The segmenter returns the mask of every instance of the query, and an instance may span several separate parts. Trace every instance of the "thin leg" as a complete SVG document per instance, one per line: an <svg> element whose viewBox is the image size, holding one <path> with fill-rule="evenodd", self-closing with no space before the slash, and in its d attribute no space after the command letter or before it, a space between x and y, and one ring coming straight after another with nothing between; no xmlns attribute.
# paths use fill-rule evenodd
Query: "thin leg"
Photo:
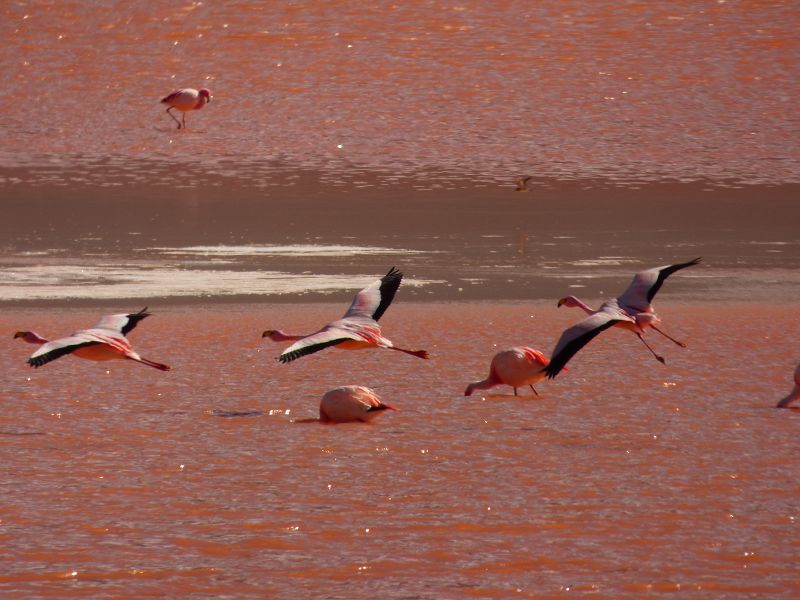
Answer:
<svg viewBox="0 0 800 600"><path fill-rule="evenodd" d="M389 349L403 352L407 354L412 355L424 359L428 359L429 357L428 352L424 350L409 350L393 346L392 345Z"/></svg>
<svg viewBox="0 0 800 600"><path fill-rule="evenodd" d="M665 364L665 359L657 354L651 347L644 339L642 335L638 332L637 335L642 342L644 344L657 360L663 364Z"/></svg>
<svg viewBox="0 0 800 600"><path fill-rule="evenodd" d="M514 392L515 397L516 396L518 395L517 390L517 388L515 387L513 388Z"/></svg>
<svg viewBox="0 0 800 600"><path fill-rule="evenodd" d="M686 349L687 345L686 344L680 341L673 338L658 328L652 325L650 325L650 327L659 333L679 346Z"/></svg>
<svg viewBox="0 0 800 600"><path fill-rule="evenodd" d="M180 129L181 127L181 123L170 111L175 107L169 107L166 111L170 116L177 124L179 126L176 128Z"/></svg>
<svg viewBox="0 0 800 600"><path fill-rule="evenodd" d="M186 113L184 112L183 111L182 116L183 129L186 129L186 123L185 119Z"/></svg>
<svg viewBox="0 0 800 600"><path fill-rule="evenodd" d="M534 394L538 396L539 395L538 392L537 392L532 384L529 384L534 393Z"/></svg>

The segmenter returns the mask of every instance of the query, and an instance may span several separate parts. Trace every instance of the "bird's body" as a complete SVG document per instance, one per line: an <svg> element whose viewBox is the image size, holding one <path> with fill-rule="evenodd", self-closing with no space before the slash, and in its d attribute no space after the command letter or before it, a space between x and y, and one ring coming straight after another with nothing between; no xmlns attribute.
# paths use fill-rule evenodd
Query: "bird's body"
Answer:
<svg viewBox="0 0 800 600"><path fill-rule="evenodd" d="M382 335L378 320L389 306L402 280L402 273L393 268L384 277L363 289L355 297L344 317L328 324L316 332L308 335L291 335L278 330L265 330L261 337L268 337L274 341L295 341L276 359L281 362L288 362L331 346L343 349L353 350L369 348L385 348L402 352L421 358L428 359L428 353L423 350L409 350L397 347L387 338Z"/></svg>
<svg viewBox="0 0 800 600"><path fill-rule="evenodd" d="M145 359L135 352L125 335L134 328L139 321L149 316L146 308L137 313L108 315L102 318L93 328L78 331L66 337L50 341L31 331L17 332L14 337L41 346L27 361L30 366L37 368L67 354L72 354L80 358L93 361L103 361L121 359L132 360L160 370L170 370L170 366Z"/></svg>
<svg viewBox="0 0 800 600"><path fill-rule="evenodd" d="M393 407L383 403L374 391L364 386L351 385L334 388L328 391L323 397L320 404L319 413L321 422L339 423L360 421L368 422L386 410L398 410Z"/></svg>
<svg viewBox="0 0 800 600"><path fill-rule="evenodd" d="M777 404L777 408L786 408L790 406L790 404L797 400L800 400L800 365L798 365L794 373L794 386L792 390L789 395L784 398Z"/></svg>
<svg viewBox="0 0 800 600"><path fill-rule="evenodd" d="M477 389L482 390L505 384L513 387L515 397L518 387L529 385L534 392L538 394L532 385L542 380L546 376L545 367L549 364L549 360L540 352L531 348L523 346L517 346L498 352L491 361L489 376L484 380L471 383L467 386L464 395L469 396Z"/></svg>
<svg viewBox="0 0 800 600"><path fill-rule="evenodd" d="M550 364L546 367L547 377L554 378L575 354L597 335L611 327L620 327L634 332L659 362L666 362L644 340L643 335L648 326L683 348L687 346L683 343L673 338L658 328L660 320L654 311L651 302L668 276L679 270L698 264L700 258L691 261L642 271L636 274L627 289L619 296L602 304L598 310L594 311L584 303L573 296L563 298L559 301L558 306L578 307L585 311L589 316L563 332L553 352Z"/></svg>
<svg viewBox="0 0 800 600"><path fill-rule="evenodd" d="M161 99L161 103L168 105L167 112L170 116L178 125L177 129L186 128L186 112L202 109L205 104L211 101L211 94L209 90L205 88L198 90L191 88L185 88L173 92ZM170 111L174 109L182 112L182 118L180 122Z"/></svg>

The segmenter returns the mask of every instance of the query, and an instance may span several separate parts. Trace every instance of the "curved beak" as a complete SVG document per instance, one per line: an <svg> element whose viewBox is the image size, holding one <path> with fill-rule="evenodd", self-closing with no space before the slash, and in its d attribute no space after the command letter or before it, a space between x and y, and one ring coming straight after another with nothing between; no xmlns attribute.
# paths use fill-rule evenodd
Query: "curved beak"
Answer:
<svg viewBox="0 0 800 600"><path fill-rule="evenodd" d="M560 298L557 304L557 307L561 307L565 302L566 300L565 298Z"/></svg>

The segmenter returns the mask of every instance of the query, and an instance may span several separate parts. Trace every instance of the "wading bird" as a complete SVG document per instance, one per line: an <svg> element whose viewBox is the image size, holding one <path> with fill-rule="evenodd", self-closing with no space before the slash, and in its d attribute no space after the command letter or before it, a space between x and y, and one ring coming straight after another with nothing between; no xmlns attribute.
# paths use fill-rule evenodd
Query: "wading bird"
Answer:
<svg viewBox="0 0 800 600"><path fill-rule="evenodd" d="M351 385L334 388L325 393L320 404L319 413L321 422L339 423L359 421L368 422L386 410L398 410L393 407L383 403L374 391L364 386Z"/></svg>
<svg viewBox="0 0 800 600"><path fill-rule="evenodd" d="M205 88L198 90L190 88L185 88L173 92L161 99L161 103L169 105L166 111L170 116L178 125L177 129L186 128L186 112L202 109L205 104L211 101L212 96L209 90ZM180 121L169 111L176 109L182 112L182 118Z"/></svg>
<svg viewBox="0 0 800 600"><path fill-rule="evenodd" d="M532 385L542 380L546 376L545 367L549 364L549 360L540 352L531 348L523 346L517 346L498 352L491 361L489 376L485 380L470 383L463 394L470 397L474 390L484 390L500 385L508 385L514 388L514 396L518 395L517 388L528 384L535 394L539 394Z"/></svg>
<svg viewBox="0 0 800 600"><path fill-rule="evenodd" d="M800 366L799 364L795 371L794 376L794 387L790 394L784 398L777 404L777 408L787 408L790 404L796 400L800 399Z"/></svg>
<svg viewBox="0 0 800 600"><path fill-rule="evenodd" d="M685 344L673 338L657 327L660 321L653 309L651 302L663 284L667 277L679 270L698 264L702 259L698 258L688 262L645 270L637 273L623 294L602 304L598 311L594 311L584 303L573 296L559 300L558 306L578 307L587 312L590 316L564 331L557 344L546 370L548 378L554 378L575 354L601 332L613 326L624 328L634 332L658 361L665 364L664 358L657 354L642 337L648 326L685 349Z"/></svg>
<svg viewBox="0 0 800 600"><path fill-rule="evenodd" d="M102 361L118 359L128 359L163 371L170 370L170 366L143 358L135 352L125 336L143 319L150 315L145 308L138 313L126 314L117 314L105 316L92 328L78 331L67 337L49 341L31 331L21 331L16 333L14 338L20 338L29 343L42 345L27 361L30 366L37 368L67 354L73 354L80 358L95 361Z"/></svg>
<svg viewBox="0 0 800 600"><path fill-rule="evenodd" d="M392 342L381 334L381 328L377 322L391 303L404 275L393 267L385 276L365 288L358 293L343 318L328 324L318 331L309 335L291 335L278 330L265 330L261 337L268 337L273 341L296 341L276 359L282 363L286 363L306 355L317 352L331 346L351 350L370 348L385 348L402 352L424 359L428 359L428 353L424 350L408 350L394 346Z"/></svg>

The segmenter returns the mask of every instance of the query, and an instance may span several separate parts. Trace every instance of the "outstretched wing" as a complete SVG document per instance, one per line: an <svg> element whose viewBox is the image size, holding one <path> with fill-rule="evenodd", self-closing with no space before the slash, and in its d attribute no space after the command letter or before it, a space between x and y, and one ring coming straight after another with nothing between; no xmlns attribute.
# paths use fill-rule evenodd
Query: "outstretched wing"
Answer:
<svg viewBox="0 0 800 600"><path fill-rule="evenodd" d="M63 356L69 354L82 347L96 345L102 342L88 340L84 337L80 336L70 336L46 343L36 350L27 361L30 366L37 368Z"/></svg>
<svg viewBox="0 0 800 600"><path fill-rule="evenodd" d="M355 297L344 317L365 316L375 320L379 320L391 303L401 283L403 274L393 266L386 275L360 291Z"/></svg>
<svg viewBox="0 0 800 600"><path fill-rule="evenodd" d="M679 270L698 264L702 259L699 257L693 260L683 263L645 270L636 274L627 289L618 297L618 301L621 306L635 309L640 312L646 309L662 286L667 277Z"/></svg>
<svg viewBox="0 0 800 600"><path fill-rule="evenodd" d="M601 311L586 318L563 332L554 350L549 363L544 369L550 379L555 378L571 358L595 337L605 330L613 326L618 322L626 319L616 317L608 312Z"/></svg>
<svg viewBox="0 0 800 600"><path fill-rule="evenodd" d="M152 314L147 312L147 306L137 313L125 314L117 314L104 316L92 329L100 329L113 331L125 335L136 327L139 322Z"/></svg>
<svg viewBox="0 0 800 600"><path fill-rule="evenodd" d="M357 335L344 329L335 327L333 328L326 328L297 341L286 349L277 359L280 362L287 363L303 356L317 352L334 345L350 340L364 341Z"/></svg>

